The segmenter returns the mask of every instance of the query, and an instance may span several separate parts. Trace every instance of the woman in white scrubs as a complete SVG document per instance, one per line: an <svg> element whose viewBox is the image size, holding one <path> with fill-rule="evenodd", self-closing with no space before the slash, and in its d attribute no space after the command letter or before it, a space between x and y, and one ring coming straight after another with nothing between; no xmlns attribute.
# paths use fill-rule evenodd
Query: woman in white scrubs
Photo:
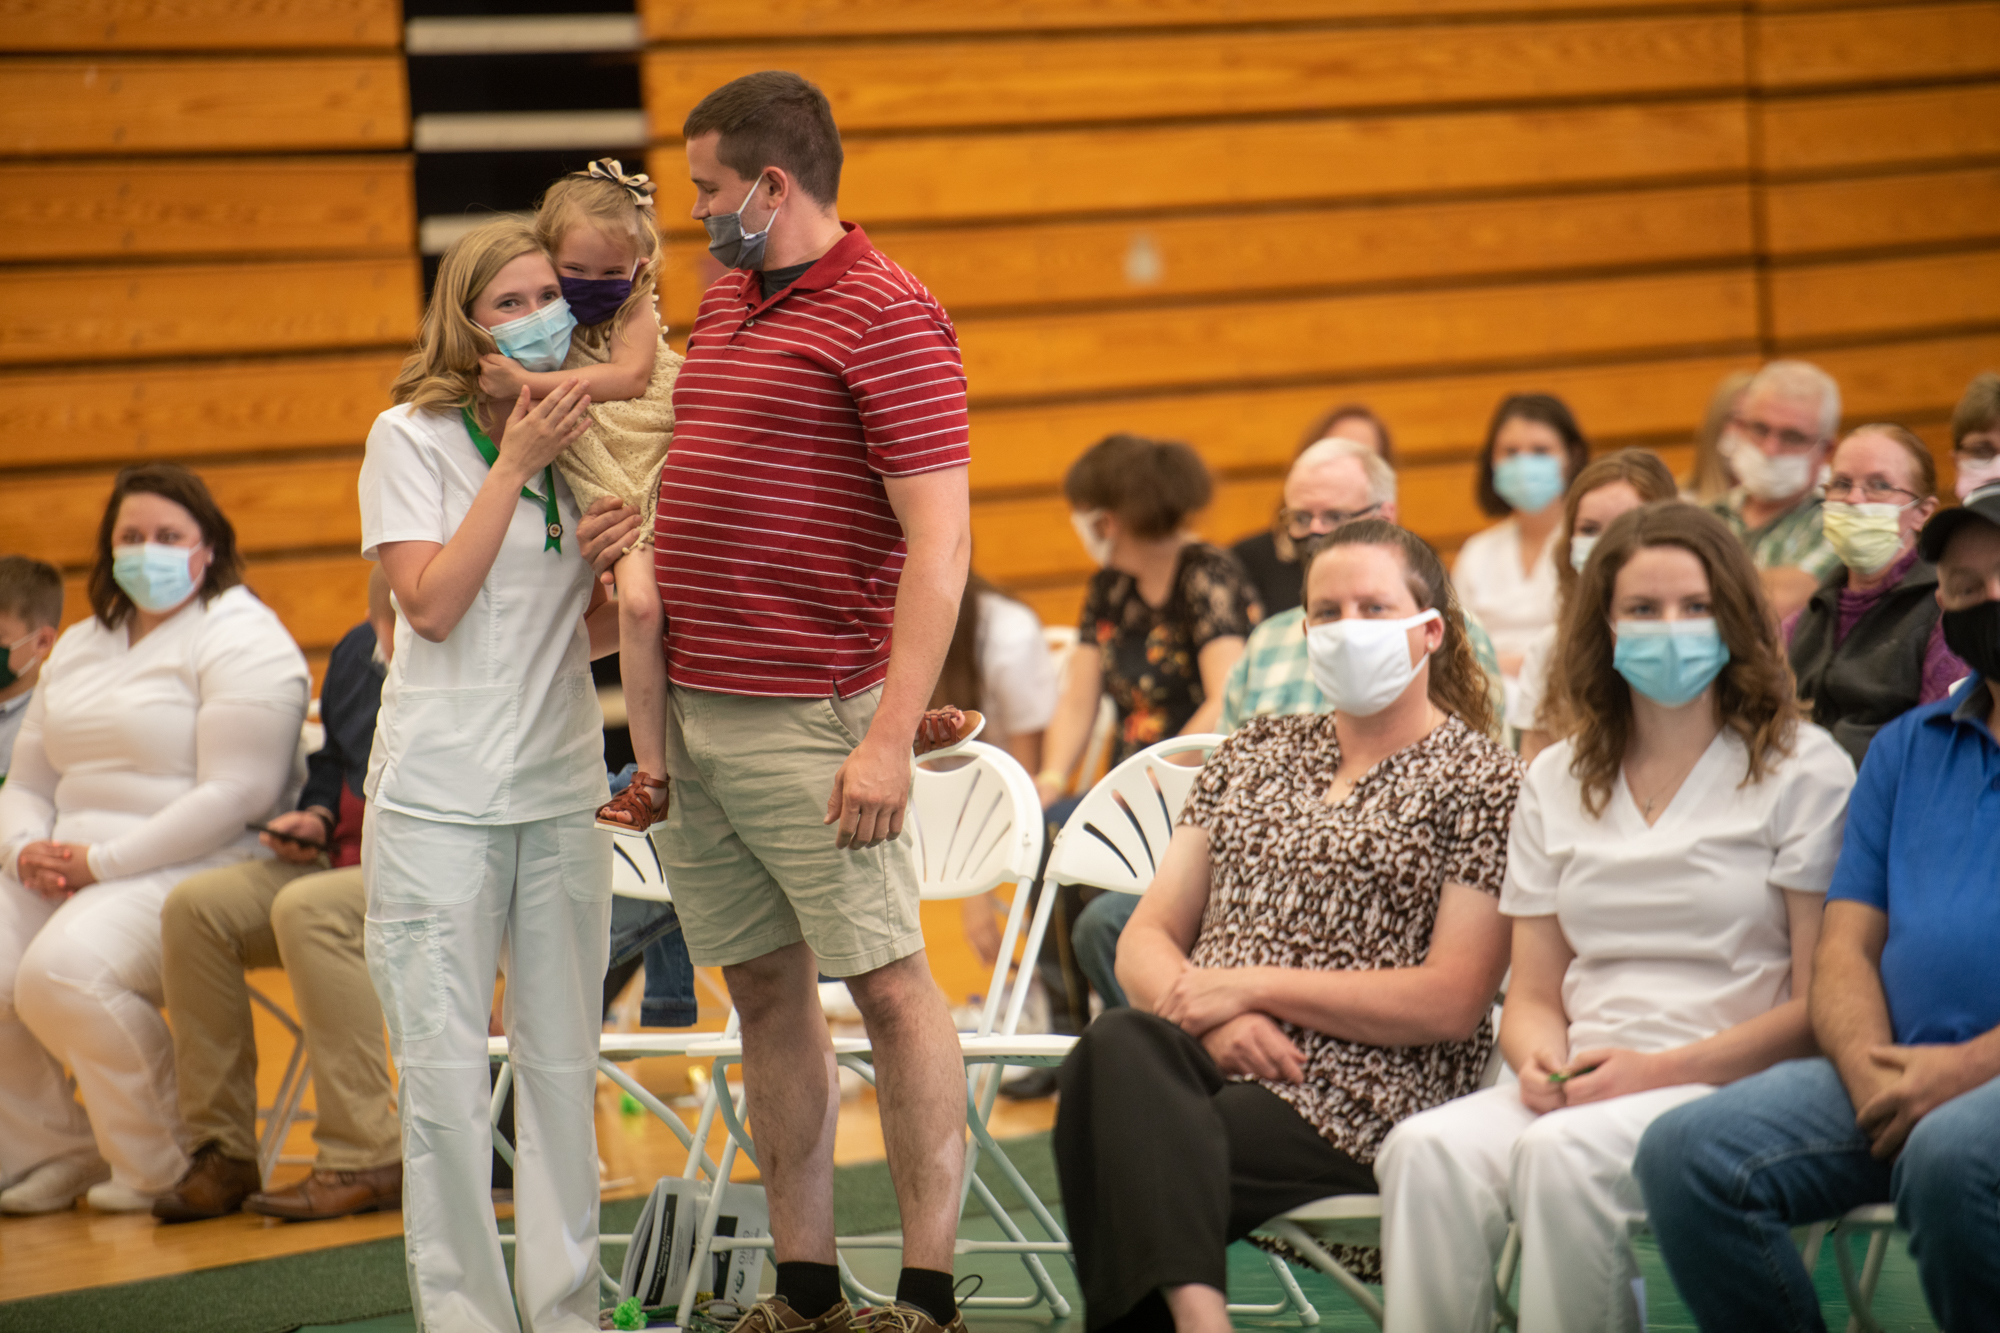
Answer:
<svg viewBox="0 0 2000 1333"><path fill-rule="evenodd" d="M491 1333L596 1330L598 1202L592 1099L611 898L609 837L593 829L593 812L608 799L599 714L587 666L594 647L615 648L616 616L575 544L576 502L550 462L585 427L587 399L575 382L538 404L489 400L478 391L479 356L499 349L540 369L560 366L571 325L552 265L525 222L501 217L465 235L445 255L419 337L369 438L360 481L364 555L383 563L398 605L397 634L370 763L362 862L369 893L365 948L398 1063L405 1171L404 1222L411 1292L420 1328ZM502 949L508 955L505 1020L517 1089L517 1321L490 1201L487 1021Z"/></svg>
<svg viewBox="0 0 2000 1333"><path fill-rule="evenodd" d="M1513 919L1512 966L1499 1039L1515 1079L1413 1116L1392 1129L1375 1163L1383 1200L1386 1329L1391 1333L1488 1328L1494 1299L1493 1272L1511 1221L1521 1229L1519 1327L1537 1333L1636 1333L1646 1322L1626 1228L1644 1209L1631 1168L1641 1134L1656 1116L1725 1084L1815 1049L1804 998L1823 899L1837 858L1854 767L1828 733L1801 719L1757 574L1742 546L1716 516L1675 500L1624 513L1604 530L1569 602L1554 660L1574 730L1531 764L1513 820L1499 911Z"/></svg>

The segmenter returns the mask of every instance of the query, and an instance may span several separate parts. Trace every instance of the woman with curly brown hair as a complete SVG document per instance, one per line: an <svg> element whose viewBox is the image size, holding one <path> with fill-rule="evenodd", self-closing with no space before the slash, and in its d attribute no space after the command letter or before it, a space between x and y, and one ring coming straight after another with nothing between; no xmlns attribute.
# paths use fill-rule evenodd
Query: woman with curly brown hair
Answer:
<svg viewBox="0 0 2000 1333"><path fill-rule="evenodd" d="M1625 1226L1644 1209L1630 1168L1641 1133L1658 1114L1814 1047L1804 1000L1823 897L1838 853L1853 765L1827 732L1798 718L1790 677L1754 566L1722 521L1692 505L1667 501L1625 513L1605 530L1566 609L1554 680L1575 729L1530 766L1513 823L1500 911L1513 919L1512 972L1499 1038L1515 1079L1402 1122L1390 1135L1375 1166L1382 1188L1388 1330L1485 1328L1493 1301L1492 1269L1512 1220L1521 1231L1520 1327L1586 1333L1642 1328Z"/></svg>

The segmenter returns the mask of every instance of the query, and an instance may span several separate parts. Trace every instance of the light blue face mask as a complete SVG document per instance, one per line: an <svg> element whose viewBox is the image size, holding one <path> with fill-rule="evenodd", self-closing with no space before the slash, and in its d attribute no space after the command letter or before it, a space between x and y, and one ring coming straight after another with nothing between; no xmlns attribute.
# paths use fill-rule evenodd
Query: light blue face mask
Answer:
<svg viewBox="0 0 2000 1333"><path fill-rule="evenodd" d="M560 298L529 314L489 329L501 352L531 372L550 372L561 368L569 351L572 334L577 322L566 301Z"/></svg>
<svg viewBox="0 0 2000 1333"><path fill-rule="evenodd" d="M162 613L180 605L196 592L196 581L191 571L191 556L196 548L144 543L113 548L113 579L137 607L149 613Z"/></svg>
<svg viewBox="0 0 2000 1333"><path fill-rule="evenodd" d="M1563 461L1552 454L1521 454L1504 459L1494 467L1493 482L1495 492L1517 512L1538 513L1559 498L1564 492Z"/></svg>
<svg viewBox="0 0 2000 1333"><path fill-rule="evenodd" d="M1615 621L1614 667L1633 689L1666 708L1679 708L1700 696L1730 660L1730 653L1713 618L1677 621Z"/></svg>

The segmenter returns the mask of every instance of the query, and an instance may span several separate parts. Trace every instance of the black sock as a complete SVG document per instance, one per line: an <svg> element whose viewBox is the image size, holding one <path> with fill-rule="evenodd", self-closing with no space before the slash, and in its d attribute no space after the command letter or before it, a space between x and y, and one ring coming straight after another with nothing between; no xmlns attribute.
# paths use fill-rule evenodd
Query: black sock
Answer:
<svg viewBox="0 0 2000 1333"><path fill-rule="evenodd" d="M916 1306L940 1326L949 1325L957 1314L953 1288L953 1273L907 1266L901 1269L896 1294L897 1302Z"/></svg>
<svg viewBox="0 0 2000 1333"><path fill-rule="evenodd" d="M839 1302L842 1297L838 1265L803 1261L787 1261L776 1263L776 1289L774 1294L787 1300L794 1312L806 1319L816 1319Z"/></svg>

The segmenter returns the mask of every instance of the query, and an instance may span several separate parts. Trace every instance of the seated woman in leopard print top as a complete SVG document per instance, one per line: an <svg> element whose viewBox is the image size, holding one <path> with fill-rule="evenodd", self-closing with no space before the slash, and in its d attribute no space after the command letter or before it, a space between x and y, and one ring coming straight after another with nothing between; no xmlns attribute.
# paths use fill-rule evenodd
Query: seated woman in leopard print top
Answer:
<svg viewBox="0 0 2000 1333"><path fill-rule="evenodd" d="M1225 1245L1287 1209L1336 1193L1375 1193L1374 1153L1395 1122L1475 1089L1493 1044L1488 1014L1506 963L1507 930L1496 906L1521 773L1517 760L1486 737L1490 706L1447 575L1427 543L1391 523L1365 519L1339 527L1307 560L1306 632L1315 679L1334 705L1332 714L1254 718L1215 751L1193 789L1160 869L1120 942L1117 972L1136 1008L1109 1011L1088 1030L1062 1069L1055 1147L1090 1333L1110 1327L1225 1333Z"/></svg>

